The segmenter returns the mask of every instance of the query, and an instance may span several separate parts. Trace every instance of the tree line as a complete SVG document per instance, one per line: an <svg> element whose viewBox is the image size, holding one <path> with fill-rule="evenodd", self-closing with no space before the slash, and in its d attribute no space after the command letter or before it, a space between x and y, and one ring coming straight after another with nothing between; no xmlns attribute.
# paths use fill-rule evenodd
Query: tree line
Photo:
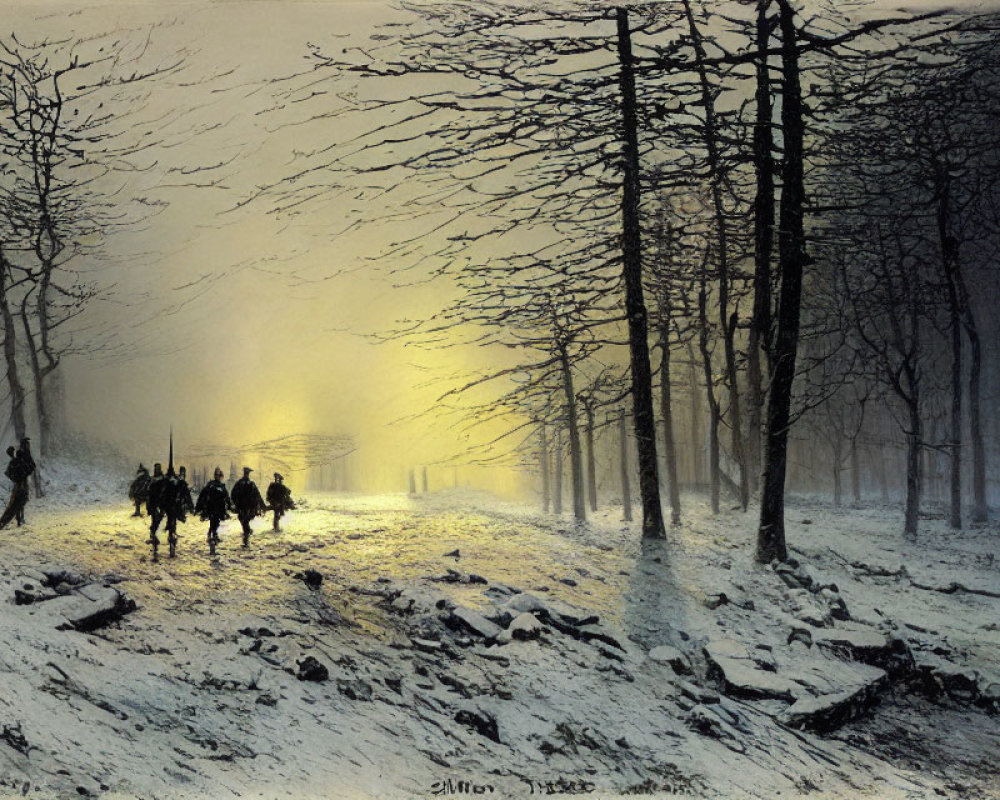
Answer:
<svg viewBox="0 0 1000 800"><path fill-rule="evenodd" d="M664 536L660 484L665 484L673 523L681 519L675 408L688 401L691 447L704 435L711 506L728 488L744 510L760 495L757 560L785 559L784 508L789 432L799 424L829 439L838 481L844 458L884 410L908 445L905 532L916 534L923 453L942 452L951 460L952 525L961 524L963 452L971 445L974 522L987 515L982 377L997 370L983 361L982 327L995 316L970 285L997 285L991 262L997 239L994 132L996 51L995 17L931 13L881 15L856 5L765 0L612 6L586 2L535 9L504 3L399 4L404 17L353 48L310 47L307 80L286 90L286 99L310 108L315 120L337 115L353 133L296 155L293 174L259 192L279 215L319 198L347 198L363 185L388 210L363 224L404 228L377 256L395 276L414 270L458 288L456 299L429 318L402 323L388 335L432 347L472 345L507 353L502 367L484 370L445 393L450 400L483 383L498 386L496 399L464 409L474 420L509 420L508 452L536 450L542 483L551 480L548 455L553 437L568 441L574 516L585 519L595 410L604 410L604 426L632 420L644 536ZM928 435L927 422L942 404L950 407L947 425ZM355 88L334 94L316 89L334 83Z"/></svg>

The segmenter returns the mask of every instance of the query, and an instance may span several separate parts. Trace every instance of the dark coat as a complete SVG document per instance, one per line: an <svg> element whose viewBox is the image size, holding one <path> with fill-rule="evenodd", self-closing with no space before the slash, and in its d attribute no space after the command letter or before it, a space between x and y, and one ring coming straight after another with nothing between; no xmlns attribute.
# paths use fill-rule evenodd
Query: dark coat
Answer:
<svg viewBox="0 0 1000 800"><path fill-rule="evenodd" d="M186 519L186 514L195 511L195 506L193 502L189 485L185 480L178 477L176 480L176 506L179 518L183 521Z"/></svg>
<svg viewBox="0 0 1000 800"><path fill-rule="evenodd" d="M256 484L246 476L236 481L231 492L232 503L240 517L254 517L262 514L267 510L263 499Z"/></svg>
<svg viewBox="0 0 1000 800"><path fill-rule="evenodd" d="M22 447L17 451L16 456L20 460L25 476L25 480L35 472L36 464L32 456L26 440L22 442Z"/></svg>
<svg viewBox="0 0 1000 800"><path fill-rule="evenodd" d="M133 501L145 502L148 498L152 478L147 471L143 470L137 474L135 478L131 483L129 489L129 499Z"/></svg>
<svg viewBox="0 0 1000 800"><path fill-rule="evenodd" d="M30 475L34 473L35 469L35 463L29 451L23 448L18 450L9 463L5 471L5 475L14 483L19 483L27 480Z"/></svg>
<svg viewBox="0 0 1000 800"><path fill-rule="evenodd" d="M229 494L224 483L214 479L208 482L200 493L194 508L202 520L219 519L229 519L228 511L233 509Z"/></svg>
<svg viewBox="0 0 1000 800"><path fill-rule="evenodd" d="M22 464L16 453L10 460L5 470L5 475L12 483L17 484L23 482L27 476L23 474Z"/></svg>
<svg viewBox="0 0 1000 800"><path fill-rule="evenodd" d="M274 481L269 486L266 493L267 504L272 510L281 511L286 511L294 509L296 504L292 501L290 489L285 484Z"/></svg>
<svg viewBox="0 0 1000 800"><path fill-rule="evenodd" d="M166 497L170 490L166 476L161 475L152 477L150 483L147 496L147 511L151 516L155 513L166 513L165 503Z"/></svg>
<svg viewBox="0 0 1000 800"><path fill-rule="evenodd" d="M180 480L175 476L169 474L159 481L152 481L148 505L157 509L169 517L182 518L184 513L183 501Z"/></svg>

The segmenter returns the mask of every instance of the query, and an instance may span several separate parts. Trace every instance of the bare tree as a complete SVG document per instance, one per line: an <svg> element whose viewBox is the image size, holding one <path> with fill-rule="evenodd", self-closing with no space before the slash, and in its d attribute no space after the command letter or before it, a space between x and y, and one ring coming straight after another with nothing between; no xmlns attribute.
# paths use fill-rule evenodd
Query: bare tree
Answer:
<svg viewBox="0 0 1000 800"><path fill-rule="evenodd" d="M536 260L556 252L573 262L590 261L587 270L617 268L617 291L629 349L644 536L665 536L659 497L647 313L642 284L644 159L657 149L656 118L646 104L660 73L647 69L654 60L646 43L660 35L669 39L676 16L659 3L617 8L587 2L563 9L526 10L522 5L493 3L405 6L418 20L379 34L371 46L336 54L313 48L314 70L303 81L313 88L323 76L360 78L366 87L360 95L340 95L343 108L329 113L362 114L379 121L354 140L302 157L301 168L287 180L263 190L254 200L268 199L276 213L292 211L318 194L336 193L338 181L377 177L390 197L410 174L427 190L406 202L410 220L427 214L427 230L385 250L395 263L408 259L411 267L432 262L444 265L436 274L463 271L481 243L505 244L508 231L547 230L547 240L529 254ZM402 75L419 87L424 76L438 78L435 88L393 97ZM325 100L303 87L295 97L315 105ZM575 67L573 81L566 81L556 64ZM327 179L327 192L317 186Z"/></svg>
<svg viewBox="0 0 1000 800"><path fill-rule="evenodd" d="M805 269L813 260L807 251L805 216L807 193L805 166L807 151L806 130L807 114L802 89L803 57L812 51L828 58L838 54L838 49L882 31L913 24L924 17L908 17L872 20L864 23L835 22L832 12L811 20L812 25L821 25L821 33L800 20L791 0L777 0L776 32L780 37L781 85L781 167L778 234L778 259L776 275L779 285L774 316L774 335L770 348L770 375L764 451L764 468L756 556L758 561L783 560L787 555L784 525L784 492L787 446L800 331L803 276ZM755 163L757 169L772 169L771 160ZM892 41L884 50L894 52L901 46ZM829 29L840 24L838 33ZM760 204L758 213L767 211Z"/></svg>
<svg viewBox="0 0 1000 800"><path fill-rule="evenodd" d="M164 205L126 188L128 177L147 168L137 158L163 143L169 123L185 111L169 112L157 119L160 130L156 136L131 132L128 125L138 123L152 85L181 71L187 54L182 51L157 62L149 57L150 32L114 31L80 40L24 42L13 35L0 41L0 151L6 159L6 180L2 188L8 220L8 266L23 273L19 295L13 304L21 323L20 340L27 352L42 456L50 454L54 411L52 404L60 364L65 356L100 346L94 341L80 341L68 327L102 291L86 274L87 262L99 260L99 250L113 233L143 224Z"/></svg>

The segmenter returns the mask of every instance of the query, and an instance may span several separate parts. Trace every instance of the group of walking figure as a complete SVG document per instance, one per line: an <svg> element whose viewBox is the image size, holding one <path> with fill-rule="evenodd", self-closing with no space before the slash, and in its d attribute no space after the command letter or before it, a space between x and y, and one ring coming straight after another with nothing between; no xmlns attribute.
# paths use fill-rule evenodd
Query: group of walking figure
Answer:
<svg viewBox="0 0 1000 800"><path fill-rule="evenodd" d="M242 527L242 547L249 547L251 533L251 520L270 511L274 513L273 530L280 531L279 522L284 513L295 508L290 489L283 482L283 476L276 471L266 493L266 503L254 481L250 479L251 467L243 467L243 477L234 483L231 491L226 489L221 468L215 468L213 479L207 482L194 503L186 478L186 469L181 465L175 474L172 463L165 474L160 463L155 463L152 476L141 462L136 475L130 486L129 497L135 505L134 517L142 517L143 503L151 520L149 541L153 549L153 559L158 560L159 540L156 533L164 520L170 557L176 556L177 534L177 523L186 521L188 512L198 514L202 520L209 523L207 538L210 554L215 555L219 537L218 530L221 522L230 518L230 512L235 513Z"/></svg>

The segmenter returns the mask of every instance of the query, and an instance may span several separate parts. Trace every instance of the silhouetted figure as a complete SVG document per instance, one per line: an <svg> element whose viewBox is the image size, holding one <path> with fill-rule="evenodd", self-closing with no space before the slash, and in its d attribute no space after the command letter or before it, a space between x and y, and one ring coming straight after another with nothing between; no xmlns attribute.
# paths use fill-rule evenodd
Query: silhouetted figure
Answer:
<svg viewBox="0 0 1000 800"><path fill-rule="evenodd" d="M16 454L20 460L22 472L26 474L28 477L35 476L36 488L36 496L41 496L41 489L37 482L36 465L30 450L30 438L26 437L21 440L21 445ZM25 479L25 490L24 501L19 507L17 517L19 525L24 523L24 508L28 500L27 485L27 476Z"/></svg>
<svg viewBox="0 0 1000 800"><path fill-rule="evenodd" d="M214 472L214 478L205 485L200 493L194 510L200 514L201 519L209 522L208 539L210 554L215 555L215 545L219 542L218 528L221 521L229 518L228 511L235 510L223 480L224 473L218 466Z"/></svg>
<svg viewBox="0 0 1000 800"><path fill-rule="evenodd" d="M250 522L253 518L266 512L266 506L257 486L248 476L253 470L248 467L243 467L243 477L236 481L231 492L231 499L242 527L243 539L243 546L248 547L251 532Z"/></svg>
<svg viewBox="0 0 1000 800"><path fill-rule="evenodd" d="M162 485L160 502L163 513L166 518L166 527L168 539L169 557L175 557L178 537L177 532L177 522L186 520L185 512L189 504L193 510L193 505L186 482L174 472L173 467L169 466L165 479Z"/></svg>
<svg viewBox="0 0 1000 800"><path fill-rule="evenodd" d="M163 473L161 464L156 461L147 497L147 512L151 518L149 543L153 545L153 556L156 560L159 541L156 534L165 513L163 505L165 494L170 489L166 484L166 477Z"/></svg>
<svg viewBox="0 0 1000 800"><path fill-rule="evenodd" d="M5 520L4 525L16 516L16 509L18 502L17 496L19 480L17 480L18 474L19 461L17 460L15 447L9 446L6 451L9 461L8 465L5 470L5 474L12 483L11 495L2 517L0 519Z"/></svg>
<svg viewBox="0 0 1000 800"><path fill-rule="evenodd" d="M283 482L283 477L280 473L274 472L274 480L268 487L266 494L267 505L273 512L273 531L279 531L279 521L286 511L293 510L295 505L291 497L291 491Z"/></svg>
<svg viewBox="0 0 1000 800"><path fill-rule="evenodd" d="M17 452L13 446L7 448L7 454L10 460L4 474L12 481L12 490L8 504L0 518L0 529L9 524L11 520L16 520L18 527L24 523L24 509L29 497L28 479L34 471L35 465L30 453L30 440L26 438L21 441L21 447Z"/></svg>
<svg viewBox="0 0 1000 800"><path fill-rule="evenodd" d="M132 517L143 517L141 509L142 504L147 502L151 480L151 477L147 469L140 463L135 477L131 483L129 489L129 499L134 502L135 510Z"/></svg>
<svg viewBox="0 0 1000 800"><path fill-rule="evenodd" d="M193 502L189 485L187 481L186 468L180 465L178 472L178 492L179 510L178 521L185 522L187 513L194 513L195 507Z"/></svg>

